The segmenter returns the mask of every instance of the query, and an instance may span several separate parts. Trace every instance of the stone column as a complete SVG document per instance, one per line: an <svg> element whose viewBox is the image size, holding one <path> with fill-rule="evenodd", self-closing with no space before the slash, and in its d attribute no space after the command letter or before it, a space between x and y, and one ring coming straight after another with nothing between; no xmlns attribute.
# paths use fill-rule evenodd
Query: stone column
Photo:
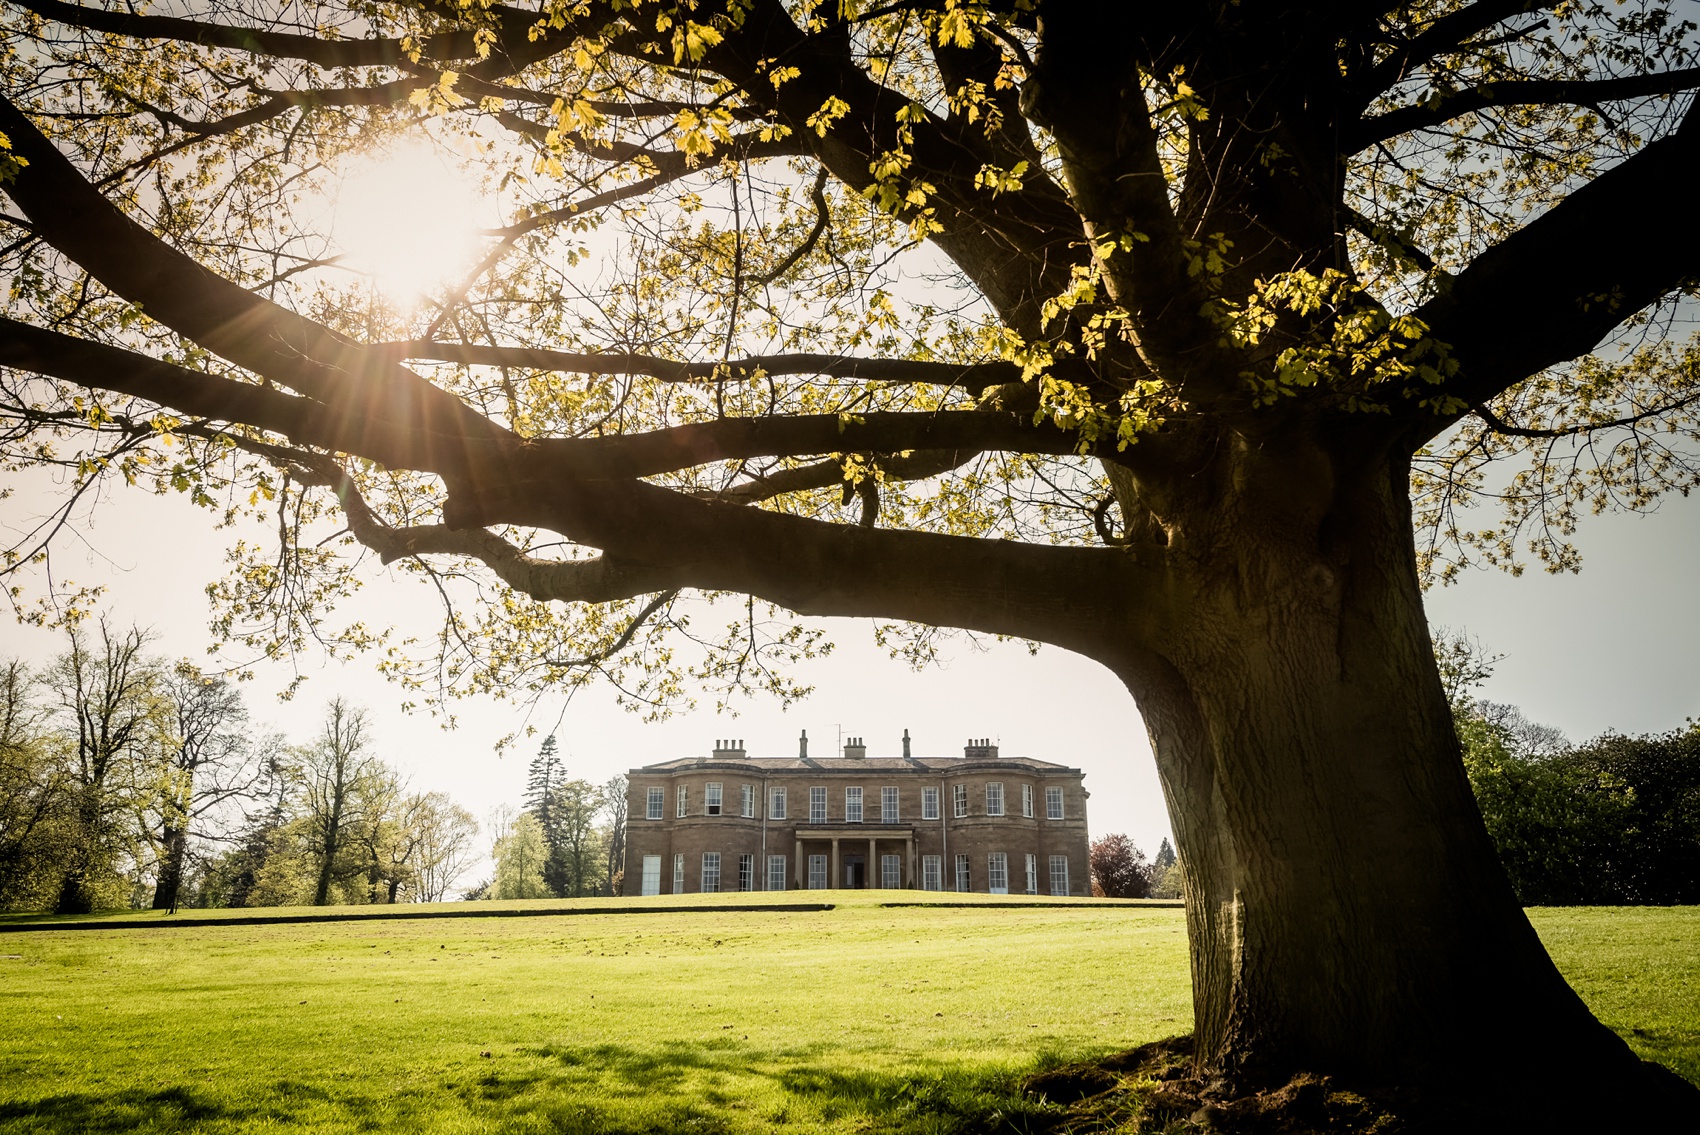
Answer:
<svg viewBox="0 0 1700 1135"><path fill-rule="evenodd" d="M795 840L795 849L791 867L794 872L795 889L805 889L807 884L806 863L803 857L803 842L799 835Z"/></svg>
<svg viewBox="0 0 1700 1135"><path fill-rule="evenodd" d="M909 889L918 889L920 884L916 871L916 849L914 835L911 831L906 837L907 885Z"/></svg>
<svg viewBox="0 0 1700 1135"><path fill-rule="evenodd" d="M842 887L842 881L840 851L840 838L834 835L831 839L830 872L828 882L829 888L836 889Z"/></svg>
<svg viewBox="0 0 1700 1135"><path fill-rule="evenodd" d="M868 842L869 846L868 865L865 877L868 889L872 889L878 886L883 886L883 878L874 874L880 869L877 853L877 837L870 837ZM880 878L880 882L876 883L875 878Z"/></svg>

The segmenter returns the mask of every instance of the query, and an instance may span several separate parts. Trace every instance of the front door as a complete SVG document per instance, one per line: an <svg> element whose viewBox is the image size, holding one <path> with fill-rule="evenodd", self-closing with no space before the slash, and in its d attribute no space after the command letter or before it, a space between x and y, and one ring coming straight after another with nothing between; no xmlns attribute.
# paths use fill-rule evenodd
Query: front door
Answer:
<svg viewBox="0 0 1700 1135"><path fill-rule="evenodd" d="M844 862L844 886L849 889L864 889L867 885L867 870L864 858L859 856L846 856Z"/></svg>

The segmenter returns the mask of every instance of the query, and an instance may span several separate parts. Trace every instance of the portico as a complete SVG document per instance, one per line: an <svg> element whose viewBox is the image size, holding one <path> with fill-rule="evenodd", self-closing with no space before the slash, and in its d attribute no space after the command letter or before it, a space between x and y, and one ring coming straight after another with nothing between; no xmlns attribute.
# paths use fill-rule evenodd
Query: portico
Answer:
<svg viewBox="0 0 1700 1135"><path fill-rule="evenodd" d="M844 824L840 825L810 825L798 828L793 859L798 871L793 884L800 889L810 888L809 856L826 854L828 861L825 885L833 888L870 889L887 886L882 857L898 856L901 874L897 887L909 889L918 887L915 858L915 833L912 826L877 824Z"/></svg>

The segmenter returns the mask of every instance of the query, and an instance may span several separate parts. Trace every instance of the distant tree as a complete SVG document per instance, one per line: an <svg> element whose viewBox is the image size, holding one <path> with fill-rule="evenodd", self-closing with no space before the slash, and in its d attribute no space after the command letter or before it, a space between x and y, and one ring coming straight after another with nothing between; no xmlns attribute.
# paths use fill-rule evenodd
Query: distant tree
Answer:
<svg viewBox="0 0 1700 1135"><path fill-rule="evenodd" d="M556 825L552 850L562 869L562 885L557 894L576 897L594 893L605 877L606 850L598 829L597 821L605 803L603 789L585 780L576 778L562 782L557 796Z"/></svg>
<svg viewBox="0 0 1700 1135"><path fill-rule="evenodd" d="M527 786L525 797L526 810L538 820L549 855L543 869L543 876L550 893L558 897L572 893L572 870L568 863L562 829L563 817L560 796L566 773L560 758L555 736L551 733L544 741L528 767Z"/></svg>
<svg viewBox="0 0 1700 1135"><path fill-rule="evenodd" d="M603 785L601 789L606 817L603 840L606 852L605 884L610 895L618 894L624 870L628 780L625 775L616 775Z"/></svg>
<svg viewBox="0 0 1700 1135"><path fill-rule="evenodd" d="M1561 761L1584 794L1611 799L1618 837L1610 868L1601 872L1608 897L1589 900L1649 904L1700 904L1700 723L1685 729L1634 737L1608 733L1565 755Z"/></svg>
<svg viewBox="0 0 1700 1135"><path fill-rule="evenodd" d="M59 720L74 740L67 753L69 790L63 874L54 908L59 913L81 913L128 898L129 883L121 878L122 861L134 857L137 769L145 760L145 749L158 744L166 727L160 668L144 651L150 636L138 627L116 632L103 617L92 636L77 627L68 632L68 648L39 677L54 699Z"/></svg>
<svg viewBox="0 0 1700 1135"><path fill-rule="evenodd" d="M1106 898L1143 898L1148 896L1150 882L1145 855L1127 835L1118 833L1104 836L1092 842L1089 851L1090 866L1093 882Z"/></svg>
<svg viewBox="0 0 1700 1135"><path fill-rule="evenodd" d="M37 908L53 900L50 890L58 881L58 851L62 848L67 796L67 772L54 757L51 734L45 729L45 710L32 699L33 678L25 664L15 659L0 662L0 910Z"/></svg>
<svg viewBox="0 0 1700 1135"><path fill-rule="evenodd" d="M535 816L528 812L515 818L505 834L497 840L493 852L496 863L496 874L490 890L490 897L498 900L550 897L550 892L543 878L543 870L548 854L541 827Z"/></svg>
<svg viewBox="0 0 1700 1135"><path fill-rule="evenodd" d="M1158 851L1152 862L1153 869L1166 870L1174 865L1176 861L1176 856L1168 837L1162 837Z"/></svg>
<svg viewBox="0 0 1700 1135"><path fill-rule="evenodd" d="M479 825L472 814L439 791L417 798L419 804L414 813L418 841L414 897L421 902L441 902L471 864Z"/></svg>
<svg viewBox="0 0 1700 1135"><path fill-rule="evenodd" d="M306 817L317 868L312 903L317 906L330 903L332 887L341 877L358 873L365 863L347 864L350 835L361 819L361 793L380 766L369 750L366 713L337 696L329 703L319 739L301 752Z"/></svg>
<svg viewBox="0 0 1700 1135"><path fill-rule="evenodd" d="M276 740L255 737L240 692L226 679L205 675L189 662L181 662L162 682L162 696L171 733L155 775L149 838L157 845L157 877L152 904L155 909L177 909L192 838L208 833L204 826L215 819L235 819L227 814L231 805L254 796L265 784L265 748Z"/></svg>
<svg viewBox="0 0 1700 1135"><path fill-rule="evenodd" d="M1152 863L1149 875L1151 881L1150 898L1183 898L1184 887L1181 869L1170 840L1166 837L1161 840L1159 849Z"/></svg>

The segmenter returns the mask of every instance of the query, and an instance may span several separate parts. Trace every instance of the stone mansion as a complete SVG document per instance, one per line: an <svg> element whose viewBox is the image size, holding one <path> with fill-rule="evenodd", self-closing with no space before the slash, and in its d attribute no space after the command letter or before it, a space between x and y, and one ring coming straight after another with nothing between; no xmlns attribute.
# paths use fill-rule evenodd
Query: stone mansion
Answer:
<svg viewBox="0 0 1700 1135"><path fill-rule="evenodd" d="M849 738L840 755L811 758L805 731L796 757L749 757L740 741L718 741L709 757L687 757L630 770L624 895L645 895L829 888L871 888L1069 896L1090 895L1085 791L1080 770L1027 757L1003 757L989 739L970 742L959 757L912 756L906 730L900 757L870 757L861 738Z"/></svg>

